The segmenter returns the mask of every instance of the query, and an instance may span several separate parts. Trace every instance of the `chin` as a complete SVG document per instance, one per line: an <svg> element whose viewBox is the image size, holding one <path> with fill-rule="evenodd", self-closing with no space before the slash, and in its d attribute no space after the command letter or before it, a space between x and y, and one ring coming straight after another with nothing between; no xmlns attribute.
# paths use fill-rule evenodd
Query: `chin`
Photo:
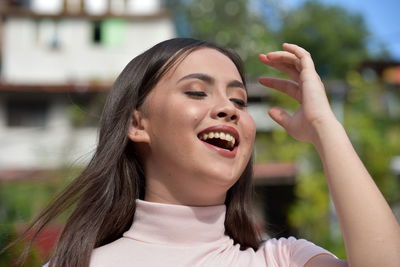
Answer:
<svg viewBox="0 0 400 267"><path fill-rule="evenodd" d="M224 187L227 190L237 182L240 177L241 174L233 173L232 168L231 166L229 169L224 170L224 168L216 168L214 172L207 175L206 176L209 181L210 179L212 183L216 185Z"/></svg>

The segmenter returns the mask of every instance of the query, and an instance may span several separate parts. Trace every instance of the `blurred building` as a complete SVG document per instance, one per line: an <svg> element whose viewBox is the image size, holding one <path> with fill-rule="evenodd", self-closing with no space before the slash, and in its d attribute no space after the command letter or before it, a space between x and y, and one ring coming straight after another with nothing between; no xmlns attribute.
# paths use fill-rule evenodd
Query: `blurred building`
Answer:
<svg viewBox="0 0 400 267"><path fill-rule="evenodd" d="M174 37L174 28L169 14L164 8L160 0L36 0L11 0L0 2L1 28L0 41L1 49L0 100L0 173L12 170L16 174L25 170L59 168L79 158L85 163L95 145L96 137L96 124L99 114L98 106L104 92L108 90L113 81L127 63L134 57L159 41Z"/></svg>

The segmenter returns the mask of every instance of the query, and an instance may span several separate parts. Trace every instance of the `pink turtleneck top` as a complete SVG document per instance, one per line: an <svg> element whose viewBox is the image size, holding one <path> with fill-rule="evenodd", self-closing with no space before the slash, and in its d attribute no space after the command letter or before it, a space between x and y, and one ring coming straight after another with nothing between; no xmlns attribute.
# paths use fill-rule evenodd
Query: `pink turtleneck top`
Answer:
<svg viewBox="0 0 400 267"><path fill-rule="evenodd" d="M123 267L188 266L192 267L196 266L219 267L223 266L282 267L301 267L310 259L319 254L332 254L327 251L303 239L288 238L272 239L264 242L257 251L250 249L241 251L238 245L234 245L232 239L225 234L224 223L226 209L225 205L202 207L195 207L156 203L137 200L137 208L132 226L121 238L111 243L95 249L92 254L90 267L107 267L114 266Z"/></svg>

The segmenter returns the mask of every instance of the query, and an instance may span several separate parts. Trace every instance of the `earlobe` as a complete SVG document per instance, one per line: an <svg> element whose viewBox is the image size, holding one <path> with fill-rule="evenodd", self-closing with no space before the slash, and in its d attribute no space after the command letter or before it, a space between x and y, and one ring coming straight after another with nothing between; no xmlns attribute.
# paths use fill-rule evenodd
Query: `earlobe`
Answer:
<svg viewBox="0 0 400 267"><path fill-rule="evenodd" d="M143 117L141 112L137 110L135 110L132 115L131 122L128 132L128 136L131 141L138 143L149 143L150 139L146 129Z"/></svg>

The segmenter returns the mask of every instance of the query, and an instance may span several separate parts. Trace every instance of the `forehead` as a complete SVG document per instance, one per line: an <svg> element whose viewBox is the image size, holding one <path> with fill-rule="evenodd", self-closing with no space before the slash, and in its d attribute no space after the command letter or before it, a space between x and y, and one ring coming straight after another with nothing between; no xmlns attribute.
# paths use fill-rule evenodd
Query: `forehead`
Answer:
<svg viewBox="0 0 400 267"><path fill-rule="evenodd" d="M207 74L221 81L236 80L242 81L240 74L234 63L233 63L231 59L222 53L214 49L208 48L202 48L192 52L187 55L180 61L178 61L177 65L171 69L170 73L165 76L173 80L178 79L184 76L193 73L202 73Z"/></svg>

